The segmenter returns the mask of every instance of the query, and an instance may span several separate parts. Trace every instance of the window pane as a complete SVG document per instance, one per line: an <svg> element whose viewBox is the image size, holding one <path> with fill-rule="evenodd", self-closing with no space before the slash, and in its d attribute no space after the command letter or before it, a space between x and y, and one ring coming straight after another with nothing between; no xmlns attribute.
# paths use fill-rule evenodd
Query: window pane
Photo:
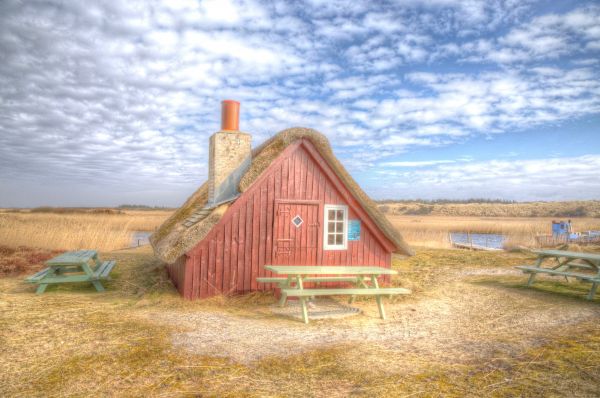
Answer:
<svg viewBox="0 0 600 398"><path fill-rule="evenodd" d="M335 235L331 234L329 234L327 238L327 241L328 245L333 245L335 241Z"/></svg>
<svg viewBox="0 0 600 398"><path fill-rule="evenodd" d="M341 233L343 233L344 229L343 222L337 222L336 232Z"/></svg>
<svg viewBox="0 0 600 398"><path fill-rule="evenodd" d="M331 220L335 220L335 210L328 210L328 219Z"/></svg>
<svg viewBox="0 0 600 398"><path fill-rule="evenodd" d="M336 237L336 245L343 245L343 234L337 234L335 235Z"/></svg>
<svg viewBox="0 0 600 398"><path fill-rule="evenodd" d="M333 222L328 222L328 232L330 233L335 232L335 223Z"/></svg>
<svg viewBox="0 0 600 398"><path fill-rule="evenodd" d="M337 210L337 220L342 221L344 217L343 216L344 211L342 210Z"/></svg>

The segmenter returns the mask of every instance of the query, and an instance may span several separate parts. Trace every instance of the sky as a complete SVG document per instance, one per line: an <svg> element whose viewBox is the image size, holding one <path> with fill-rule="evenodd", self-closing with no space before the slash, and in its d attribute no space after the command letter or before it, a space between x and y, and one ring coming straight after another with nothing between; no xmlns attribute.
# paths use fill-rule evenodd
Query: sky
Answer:
<svg viewBox="0 0 600 398"><path fill-rule="evenodd" d="M488 198L527 201L546 200L600 199L600 5L590 1L467 0L345 1L164 1L0 1L0 207L63 206L111 206L128 203L177 207L207 179L208 137L219 129L221 99L241 101L240 129L252 134L254 147L284 128L299 126L317 129L328 137L337 156L366 192L376 199L451 199Z"/></svg>

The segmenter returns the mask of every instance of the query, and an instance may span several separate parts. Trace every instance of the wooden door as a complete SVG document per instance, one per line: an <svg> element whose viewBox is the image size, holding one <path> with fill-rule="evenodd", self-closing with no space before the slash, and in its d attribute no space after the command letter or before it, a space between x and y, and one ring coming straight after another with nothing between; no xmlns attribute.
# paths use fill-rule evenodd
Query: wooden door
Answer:
<svg viewBox="0 0 600 398"><path fill-rule="evenodd" d="M319 221L319 207L318 203L310 202L276 202L273 233L273 264L280 265L316 265L318 253L320 224Z"/></svg>

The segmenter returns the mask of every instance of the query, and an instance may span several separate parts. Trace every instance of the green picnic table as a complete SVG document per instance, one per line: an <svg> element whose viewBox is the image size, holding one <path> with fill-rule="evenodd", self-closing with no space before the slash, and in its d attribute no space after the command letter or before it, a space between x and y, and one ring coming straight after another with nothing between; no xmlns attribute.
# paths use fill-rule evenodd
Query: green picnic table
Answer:
<svg viewBox="0 0 600 398"><path fill-rule="evenodd" d="M379 312L382 319L386 318L382 300L382 296L388 296L400 294L411 294L410 290L402 288L380 288L377 278L383 275L390 275L397 274L397 271L385 268L372 266L300 266L278 265L266 265L265 269L282 277L258 277L257 281L263 283L276 283L281 290L280 306L284 306L288 297L298 297L302 308L302 315L304 323L308 323L307 299L317 296L351 295L350 304L356 296L361 295L376 296ZM316 288L304 289L304 283L313 282L319 284L323 282L351 282L355 287L347 288Z"/></svg>
<svg viewBox="0 0 600 398"><path fill-rule="evenodd" d="M49 284L71 283L82 282L91 282L98 292L104 291L101 281L110 279L109 275L113 268L116 264L116 260L102 261L99 260L97 252L93 250L81 250L63 253L45 262L48 267L31 276L26 278L26 282L39 284L35 294L42 294L46 289Z"/></svg>
<svg viewBox="0 0 600 398"><path fill-rule="evenodd" d="M527 283L527 287L533 284L536 274L543 273L555 276L562 276L568 281L569 277L592 284L587 299L592 300L600 283L600 254L555 250L534 250L532 252L538 255L535 265L525 265L515 267L530 275Z"/></svg>

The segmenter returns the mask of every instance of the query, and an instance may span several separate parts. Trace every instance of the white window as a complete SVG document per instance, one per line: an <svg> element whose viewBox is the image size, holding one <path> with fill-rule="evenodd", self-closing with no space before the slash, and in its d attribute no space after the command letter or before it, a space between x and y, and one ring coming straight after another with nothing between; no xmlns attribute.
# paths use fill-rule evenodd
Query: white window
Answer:
<svg viewBox="0 0 600 398"><path fill-rule="evenodd" d="M347 247L348 210L347 206L341 205L324 205L324 250L345 250Z"/></svg>

